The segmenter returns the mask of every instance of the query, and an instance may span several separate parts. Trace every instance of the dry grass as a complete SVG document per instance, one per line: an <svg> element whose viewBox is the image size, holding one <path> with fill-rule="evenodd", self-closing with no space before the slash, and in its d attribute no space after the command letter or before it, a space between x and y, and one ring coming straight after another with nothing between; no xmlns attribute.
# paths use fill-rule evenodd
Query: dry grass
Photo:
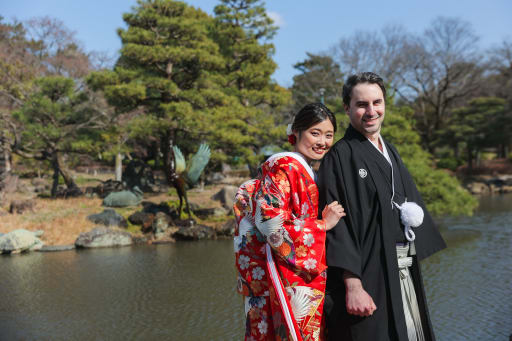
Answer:
<svg viewBox="0 0 512 341"><path fill-rule="evenodd" d="M99 212L101 207L101 199L76 198L71 199L34 199L35 205L33 211L28 211L22 214L6 214L1 217L0 224L0 232L4 233L21 228L33 231L38 230L43 230L45 234L40 238L48 245L60 245L73 244L77 236L82 232L86 232L93 228L94 224L86 219L87 216Z"/></svg>
<svg viewBox="0 0 512 341"><path fill-rule="evenodd" d="M59 199L43 199L17 193L13 193L4 199L5 207L0 212L0 232L4 233L21 228L32 231L39 230L45 231L41 238L46 245L64 245L73 244L80 233L89 231L96 225L88 220L87 216L98 213L103 211L102 199L83 198ZM218 192L222 185L216 186L207 186L203 189L193 189L187 192L191 203L195 203L201 207L219 207L220 203L211 199L214 194ZM31 211L27 211L22 214L11 214L7 213L9 203L13 200L26 200L31 199L35 201L35 208ZM144 200L153 202L157 204L161 202L172 202L177 203L178 198L171 189L171 195L164 193L149 196L145 195ZM215 227L222 225L227 218L220 217L209 221L198 220L199 223ZM140 210L142 206L125 208L116 208L117 212L126 218L135 211ZM128 230L133 233L138 229L132 225Z"/></svg>

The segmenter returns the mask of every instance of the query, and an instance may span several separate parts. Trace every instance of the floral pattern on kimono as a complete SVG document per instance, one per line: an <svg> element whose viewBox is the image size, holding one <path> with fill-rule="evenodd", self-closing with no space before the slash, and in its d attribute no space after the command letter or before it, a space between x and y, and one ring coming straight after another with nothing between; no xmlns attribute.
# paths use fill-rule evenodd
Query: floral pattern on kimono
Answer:
<svg viewBox="0 0 512 341"><path fill-rule="evenodd" d="M325 244L325 223L321 220L317 220L318 198L318 190L316 184L302 164L293 156L283 156L270 159L262 165L260 176L243 184L236 195L234 207L236 222L234 244L238 274L237 291L255 302L262 296L267 304L260 307L254 305L247 309L246 339L263 340L288 340L288 330L277 300L267 271L265 259L265 246L267 242L272 248L273 258L289 299L292 310L304 340L323 340L322 313L326 279ZM267 328L263 334L258 321L265 321Z"/></svg>

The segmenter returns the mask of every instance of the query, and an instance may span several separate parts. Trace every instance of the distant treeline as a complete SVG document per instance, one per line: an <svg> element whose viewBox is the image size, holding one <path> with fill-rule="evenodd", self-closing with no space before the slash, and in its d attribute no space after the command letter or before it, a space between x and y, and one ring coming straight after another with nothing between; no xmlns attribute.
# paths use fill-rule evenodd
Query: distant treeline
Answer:
<svg viewBox="0 0 512 341"><path fill-rule="evenodd" d="M88 53L59 19L45 17L22 22L0 20L0 82L1 142L7 161L16 155L15 165L31 165L53 175L55 192L60 177L69 186L75 186L67 169L87 160L110 163L123 158L140 159L168 173L173 166L172 146L177 144L186 155L196 150L201 141L209 143L212 153L211 171L223 162L254 167L262 161L261 148L271 145L288 149L284 128L296 110L306 103L323 100L336 114L343 126L347 121L342 109L341 90L344 78L353 72L370 70L381 74L388 82L391 95L388 99L384 135L397 145L431 208L436 214L470 213L476 203L451 175L436 168L436 164L449 168L476 159L480 151L491 148L500 156L506 156L510 142L512 43L508 41L490 51L478 52L475 35L468 24L457 19L439 18L420 36L414 36L401 28L389 27L378 33L364 32L345 38L325 53L307 55L307 59L294 65L299 72L289 90L280 86L270 79L277 66L273 60L274 46L271 41L277 30L260 0L220 0L212 16L183 2L167 0L140 1L130 12L123 15L127 29L117 29L122 45L118 58L111 60L101 53Z"/></svg>

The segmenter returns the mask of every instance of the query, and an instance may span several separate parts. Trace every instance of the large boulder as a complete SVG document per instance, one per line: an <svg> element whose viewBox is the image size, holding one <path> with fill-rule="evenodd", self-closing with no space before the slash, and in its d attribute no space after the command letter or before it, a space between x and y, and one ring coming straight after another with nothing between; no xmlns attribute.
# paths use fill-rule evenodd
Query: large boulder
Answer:
<svg viewBox="0 0 512 341"><path fill-rule="evenodd" d="M143 198L143 193L136 186L133 190L129 191L111 192L103 201L103 205L109 207L121 207L136 206L140 204Z"/></svg>
<svg viewBox="0 0 512 341"><path fill-rule="evenodd" d="M90 215L86 218L96 224L106 226L127 227L128 225L126 219L115 211L114 209L106 209L102 212L97 214Z"/></svg>
<svg viewBox="0 0 512 341"><path fill-rule="evenodd" d="M214 200L218 200L221 204L226 210L231 211L234 203L234 199L236 194L238 190L238 187L229 185L224 187L211 198Z"/></svg>
<svg viewBox="0 0 512 341"><path fill-rule="evenodd" d="M177 231L176 227L170 228L173 224L172 218L163 212L158 212L155 216L152 225L154 235L156 239L168 236Z"/></svg>
<svg viewBox="0 0 512 341"><path fill-rule="evenodd" d="M179 219L179 215L178 214L177 209L172 208L165 202L161 202L160 204L156 204L152 202L146 201L142 202L143 210L143 212L155 214L155 215L159 212L163 212L169 216L173 219ZM195 209L192 207L192 203L190 203L192 211L193 210Z"/></svg>
<svg viewBox="0 0 512 341"><path fill-rule="evenodd" d="M153 221L155 218L155 214L142 211L137 211L128 217L128 220L131 224L136 225L140 225L141 227L141 231L144 233L150 232L152 231L152 227Z"/></svg>
<svg viewBox="0 0 512 341"><path fill-rule="evenodd" d="M173 237L178 240L199 240L212 239L216 237L214 229L208 226L196 224L186 226L181 226L178 231L173 234Z"/></svg>
<svg viewBox="0 0 512 341"><path fill-rule="evenodd" d="M115 230L105 227L98 227L88 232L82 233L78 236L75 242L75 247L88 248L109 247L126 246L131 245L133 242L131 234L127 232L123 231Z"/></svg>
<svg viewBox="0 0 512 341"><path fill-rule="evenodd" d="M17 229L0 236L0 253L19 253L25 251L30 251L39 249L45 244L38 238L44 233L41 231L37 231L33 232L23 229Z"/></svg>
<svg viewBox="0 0 512 341"><path fill-rule="evenodd" d="M467 189L473 194L488 194L490 191L490 189L488 185L482 182L472 182L467 185Z"/></svg>

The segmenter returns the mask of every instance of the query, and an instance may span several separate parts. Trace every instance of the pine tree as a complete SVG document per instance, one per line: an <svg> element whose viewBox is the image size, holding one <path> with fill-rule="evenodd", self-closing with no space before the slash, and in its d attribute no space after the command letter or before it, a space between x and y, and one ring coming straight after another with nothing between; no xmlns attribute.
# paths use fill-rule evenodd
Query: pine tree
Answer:
<svg viewBox="0 0 512 341"><path fill-rule="evenodd" d="M295 110L299 110L305 105L312 102L319 102L322 98L325 104L331 108L335 112L340 112L343 108L341 101L343 82L343 75L338 64L329 56L313 54L308 52L307 57L304 61L295 64L293 67L301 73L293 77L292 95ZM320 89L323 89L323 93L320 93Z"/></svg>
<svg viewBox="0 0 512 341"><path fill-rule="evenodd" d="M88 93L77 89L76 82L72 79L60 76L39 77L35 82L36 91L28 98L19 110L13 113L14 119L21 124L24 128L19 137L19 143L22 149L18 151L22 156L33 159L50 161L53 169L53 183L51 193L52 197L56 197L59 178L62 176L69 190L74 190L78 187L64 165L63 156L73 152L87 152L98 138L98 128L102 128L102 124L106 118L102 112L94 110L89 101Z"/></svg>
<svg viewBox="0 0 512 341"><path fill-rule="evenodd" d="M220 50L226 62L225 71L225 92L231 99L229 106L223 109L224 117L224 125L217 133L221 135L229 134L230 139L223 142L230 146L231 155L240 156L253 167L262 161L258 154L261 147L268 144L282 144L286 139L284 125L280 126L276 124L280 121L279 115L290 100L290 93L271 80L271 76L274 72L277 66L273 60L274 46L270 41L278 30L267 15L263 2L259 0L221 0L221 4L215 7L215 25L212 31L214 38L220 46Z"/></svg>
<svg viewBox="0 0 512 341"><path fill-rule="evenodd" d="M131 12L122 16L129 28L117 30L122 42L119 59L113 71L93 73L89 78L89 84L95 89L103 89L106 97L118 112L128 112L136 108L142 109L143 113L132 120L129 127L133 137L155 137L158 141L159 149L164 155L164 170L167 175L171 174L173 156L171 146L177 144L186 152L193 148L192 143L207 139L220 122L215 114L216 107L226 104L227 98L221 90L222 76L219 71L223 69L224 63L217 44L209 37L209 29L212 19L202 11L189 6L182 2L169 0L140 0Z"/></svg>

